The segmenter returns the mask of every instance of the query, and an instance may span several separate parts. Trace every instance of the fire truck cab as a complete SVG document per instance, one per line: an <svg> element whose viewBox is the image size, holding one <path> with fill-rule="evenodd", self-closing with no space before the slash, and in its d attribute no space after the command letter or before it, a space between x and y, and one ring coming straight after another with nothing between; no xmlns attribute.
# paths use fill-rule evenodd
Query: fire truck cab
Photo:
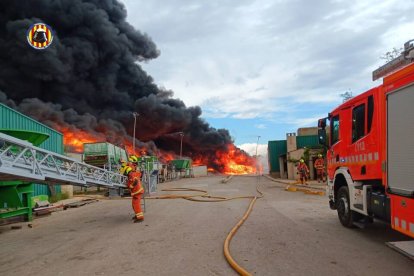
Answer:
<svg viewBox="0 0 414 276"><path fill-rule="evenodd" d="M404 46L404 50L400 57L386 64L373 73L374 79L385 76L383 80L383 84L369 90L345 102L330 112L327 118L320 119L318 123L320 143L327 145L327 170L330 208L337 210L339 220L344 226L350 227L378 219L391 223L392 228L414 238L414 44L410 40ZM326 128L329 128L329 139L326 139Z"/></svg>

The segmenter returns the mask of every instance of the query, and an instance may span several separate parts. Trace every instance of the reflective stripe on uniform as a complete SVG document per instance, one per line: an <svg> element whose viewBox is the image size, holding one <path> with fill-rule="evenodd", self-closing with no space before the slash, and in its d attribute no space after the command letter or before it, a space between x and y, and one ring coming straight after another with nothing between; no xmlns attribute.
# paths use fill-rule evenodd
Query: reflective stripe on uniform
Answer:
<svg viewBox="0 0 414 276"><path fill-rule="evenodd" d="M139 212L141 213L136 213L136 217L139 218L143 217L143 212Z"/></svg>
<svg viewBox="0 0 414 276"><path fill-rule="evenodd" d="M135 195L143 192L143 190L145 189L141 188L136 192L131 193L131 195Z"/></svg>

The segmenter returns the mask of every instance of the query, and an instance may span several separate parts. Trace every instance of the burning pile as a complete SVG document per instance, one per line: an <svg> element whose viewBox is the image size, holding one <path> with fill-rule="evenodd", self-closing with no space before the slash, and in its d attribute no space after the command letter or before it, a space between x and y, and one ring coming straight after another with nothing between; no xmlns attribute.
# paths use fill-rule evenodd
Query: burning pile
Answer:
<svg viewBox="0 0 414 276"><path fill-rule="evenodd" d="M173 92L157 87L152 78L135 62L140 61L148 61L157 57L160 53L155 44L148 35L135 30L126 20L126 11L122 3L115 0L101 1L44 0L40 6L28 1L18 1L6 0L0 2L0 58L2 65L0 72L0 101L64 133L66 145L73 151L79 151L83 142L106 141L129 148L132 143L133 122L132 111L140 114L137 121L137 147L151 154L161 155L172 152L179 153L181 137L173 133L184 132L183 147L183 155L195 158L216 171L227 173L249 173L254 171L253 161L249 156L235 147L227 130L211 128L201 117L200 107L188 107L180 100L173 97ZM54 39L50 47L44 50L36 50L30 47L26 40L26 32L33 23L45 22L54 30Z"/></svg>
<svg viewBox="0 0 414 276"><path fill-rule="evenodd" d="M213 155L195 156L193 164L197 165L200 164L209 164L210 171L216 171L221 172L227 174L234 174L238 175L245 174L251 174L256 172L256 163L255 159L249 156L243 151L237 148L232 144L228 144L224 150L220 150L216 151Z"/></svg>
<svg viewBox="0 0 414 276"><path fill-rule="evenodd" d="M219 150L215 152L206 153L203 155L188 154L194 158L193 165L207 165L210 172L220 172L226 174L242 175L243 174L252 174L256 172L256 162L254 158L250 157L244 152L236 147L232 144L228 144L225 150ZM61 128L60 130L64 135L64 144L70 151L81 153L83 150L83 143L88 143L101 141L105 141L104 137L91 135L83 131L79 130L75 133L65 128ZM159 156L162 161L166 162L178 158L176 154L159 150L157 155ZM129 152L132 152L132 140L125 139L124 144ZM147 148L144 147L136 149L136 152L147 152Z"/></svg>

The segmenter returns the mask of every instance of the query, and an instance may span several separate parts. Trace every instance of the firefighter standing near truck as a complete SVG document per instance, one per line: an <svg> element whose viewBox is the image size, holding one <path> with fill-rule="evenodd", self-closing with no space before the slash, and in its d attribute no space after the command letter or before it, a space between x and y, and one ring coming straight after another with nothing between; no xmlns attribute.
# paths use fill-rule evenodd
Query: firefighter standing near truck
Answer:
<svg viewBox="0 0 414 276"><path fill-rule="evenodd" d="M128 177L127 185L130 191L132 198L132 207L134 211L135 215L133 217L134 223L143 222L144 218L143 212L141 208L141 200L144 190L141 181L141 173L137 170L138 160L137 156L129 156L129 163L123 163L121 167L121 173Z"/></svg>
<svg viewBox="0 0 414 276"><path fill-rule="evenodd" d="M315 160L314 167L316 169L317 175L318 183L320 183L320 181L325 182L325 162L323 157L322 154L318 154L318 158Z"/></svg>
<svg viewBox="0 0 414 276"><path fill-rule="evenodd" d="M300 159L299 163L297 167L298 173L300 177L300 180L302 184L307 184L306 182L308 178L309 172L309 170L307 166L304 161L304 159Z"/></svg>

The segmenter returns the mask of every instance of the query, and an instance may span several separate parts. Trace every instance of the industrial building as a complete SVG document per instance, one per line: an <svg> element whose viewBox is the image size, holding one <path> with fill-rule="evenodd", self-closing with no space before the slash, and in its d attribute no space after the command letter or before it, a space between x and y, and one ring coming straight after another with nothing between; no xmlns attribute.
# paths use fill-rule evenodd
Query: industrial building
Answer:
<svg viewBox="0 0 414 276"><path fill-rule="evenodd" d="M307 128L299 128L297 133L286 133L286 140L277 140L268 142L268 154L269 172L272 177L293 180L297 178L297 173L296 166L299 159L304 158L310 170L310 179L315 179L316 173L314 169L314 161L316 158L318 153L323 153L323 148L319 145L318 134L318 127L309 127Z"/></svg>

